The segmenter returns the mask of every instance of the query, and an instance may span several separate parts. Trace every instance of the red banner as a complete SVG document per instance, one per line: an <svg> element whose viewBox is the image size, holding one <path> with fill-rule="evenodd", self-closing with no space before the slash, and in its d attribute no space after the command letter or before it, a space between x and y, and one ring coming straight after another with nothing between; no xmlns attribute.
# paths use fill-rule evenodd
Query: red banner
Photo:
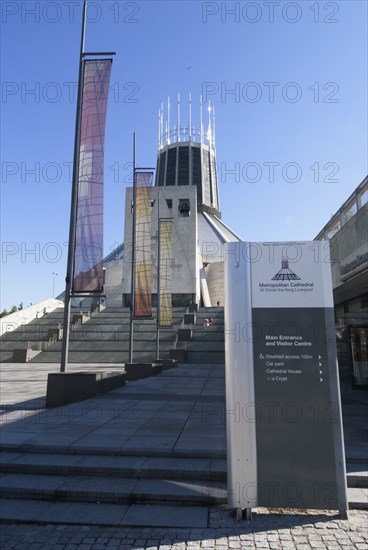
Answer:
<svg viewBox="0 0 368 550"><path fill-rule="evenodd" d="M152 286L151 247L151 209L153 172L137 172L135 177L136 195L135 215L136 219L135 260L135 282L134 305L134 317L139 318L152 316L152 302L151 298Z"/></svg>
<svg viewBox="0 0 368 550"><path fill-rule="evenodd" d="M84 63L79 160L78 190L76 232L76 243L74 263L74 271L73 292L101 292L103 288L103 195L104 173L104 145L106 113L112 63L111 59L85 60Z"/></svg>

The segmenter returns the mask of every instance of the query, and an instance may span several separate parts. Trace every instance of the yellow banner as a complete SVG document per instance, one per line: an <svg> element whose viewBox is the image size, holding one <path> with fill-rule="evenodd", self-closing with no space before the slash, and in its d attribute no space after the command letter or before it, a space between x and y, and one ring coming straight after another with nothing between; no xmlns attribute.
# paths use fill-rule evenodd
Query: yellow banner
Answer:
<svg viewBox="0 0 368 550"><path fill-rule="evenodd" d="M160 264L160 279L159 284L160 288L159 305L160 303L159 327L167 327L172 325L172 288L171 284L172 276L172 229L173 225L172 220L160 220L160 256L159 260Z"/></svg>

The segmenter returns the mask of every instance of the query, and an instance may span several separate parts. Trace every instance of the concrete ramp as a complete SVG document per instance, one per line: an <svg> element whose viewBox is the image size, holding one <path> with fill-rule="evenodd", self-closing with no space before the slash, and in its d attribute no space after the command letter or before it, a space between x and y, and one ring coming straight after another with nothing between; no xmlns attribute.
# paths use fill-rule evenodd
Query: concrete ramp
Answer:
<svg viewBox="0 0 368 550"><path fill-rule="evenodd" d="M45 316L45 311L47 315L58 308L63 308L64 304L61 300L50 298L6 316L0 319L0 337L4 334L12 332L18 329L36 319L39 319Z"/></svg>

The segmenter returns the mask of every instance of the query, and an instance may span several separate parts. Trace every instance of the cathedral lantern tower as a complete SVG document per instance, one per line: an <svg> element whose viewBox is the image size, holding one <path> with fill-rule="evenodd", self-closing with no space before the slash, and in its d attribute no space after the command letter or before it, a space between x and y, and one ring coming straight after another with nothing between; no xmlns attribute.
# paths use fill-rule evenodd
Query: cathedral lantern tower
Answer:
<svg viewBox="0 0 368 550"><path fill-rule="evenodd" d="M203 110L202 99L200 103L200 122L199 127L192 126L192 106L191 97L189 97L189 115L187 124L181 125L181 113L180 96L178 96L177 109L177 121L173 128L171 127L170 114L170 98L167 103L166 117L162 104L159 114L159 136L156 178L156 186L160 187L179 186L195 186L197 190L197 211L209 213L221 217L220 212L216 165L215 138L215 110L209 103L206 109L208 114L206 124L203 123Z"/></svg>

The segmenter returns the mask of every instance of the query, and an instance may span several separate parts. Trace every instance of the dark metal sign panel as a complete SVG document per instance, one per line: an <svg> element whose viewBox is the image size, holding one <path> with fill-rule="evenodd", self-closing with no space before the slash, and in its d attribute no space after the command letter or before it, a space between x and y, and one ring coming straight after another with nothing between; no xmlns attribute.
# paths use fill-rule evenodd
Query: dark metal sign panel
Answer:
<svg viewBox="0 0 368 550"><path fill-rule="evenodd" d="M248 358L244 371L250 372L249 363L252 363L254 387L254 416L241 426L229 427L230 438L245 438L249 442L252 437L256 452L256 465L251 478L238 480L241 486L248 486L256 477L257 493L252 506L328 509L347 510L345 464L342 429L340 397L336 356L335 330L328 242L305 242L300 243L240 243L238 252L232 244L232 253L240 253L227 259L226 288L230 303L226 304L229 309L235 308L235 317L231 320L234 324L241 308L250 309L251 329L241 330L242 338L237 342L227 337L226 343L231 349L232 362L226 364L227 378L237 388L236 378L240 375L241 356ZM238 453L236 466L232 466L234 452L230 442L229 478L234 485L242 458ZM250 293L246 291L246 280L236 275L244 263L248 264L249 277ZM239 508L249 506L249 498L229 503ZM232 396L228 394L227 409L231 408ZM237 285L237 291L229 291L228 286ZM249 427L251 419L256 427ZM244 385L244 376L238 380ZM231 367L236 364L236 371Z"/></svg>
<svg viewBox="0 0 368 550"><path fill-rule="evenodd" d="M259 505L272 506L335 509L339 509L338 489L334 442L333 425L339 425L339 404L330 388L331 379L336 375L336 366L330 361L326 329L329 323L328 319L333 320L333 311L320 308L254 308L252 313L255 330L254 355L254 367L256 414L256 426Z"/></svg>

